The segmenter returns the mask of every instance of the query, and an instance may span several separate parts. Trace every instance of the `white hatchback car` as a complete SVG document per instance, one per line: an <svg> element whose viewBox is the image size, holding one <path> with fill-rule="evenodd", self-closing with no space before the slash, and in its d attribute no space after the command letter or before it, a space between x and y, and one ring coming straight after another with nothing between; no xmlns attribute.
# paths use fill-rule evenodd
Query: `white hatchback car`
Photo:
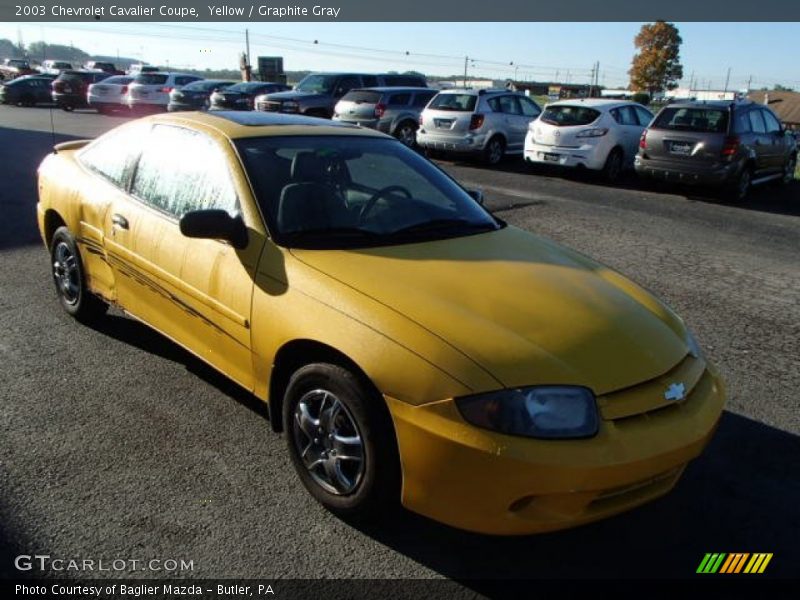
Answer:
<svg viewBox="0 0 800 600"><path fill-rule="evenodd" d="M136 75L132 83L128 86L127 103L131 110L147 107L160 107L166 110L170 99L170 92L175 89L179 89L188 84L203 78L185 73L163 72L149 72Z"/></svg>
<svg viewBox="0 0 800 600"><path fill-rule="evenodd" d="M133 81L133 76L119 75L107 78L98 83L89 85L87 92L87 103L90 108L95 108L100 114L108 114L123 110L127 110L126 103L127 93L129 84Z"/></svg>
<svg viewBox="0 0 800 600"><path fill-rule="evenodd" d="M596 99L576 99L555 102L547 105L541 115L530 124L525 141L524 157L527 162L548 164L602 171L607 180L615 181L623 169L632 167L641 135L652 119L654 115L642 105L628 101Z"/></svg>

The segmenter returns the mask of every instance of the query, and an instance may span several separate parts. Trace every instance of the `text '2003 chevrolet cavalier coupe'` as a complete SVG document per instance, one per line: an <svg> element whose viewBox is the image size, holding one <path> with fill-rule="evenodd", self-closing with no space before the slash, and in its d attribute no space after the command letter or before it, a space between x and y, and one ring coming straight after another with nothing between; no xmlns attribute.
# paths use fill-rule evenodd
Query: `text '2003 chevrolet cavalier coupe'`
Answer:
<svg viewBox="0 0 800 600"><path fill-rule="evenodd" d="M80 320L98 318L111 303L161 332L267 402L273 428L283 432L298 476L317 500L338 514L372 514L397 504L456 527L493 534L525 534L572 526L615 514L665 494L706 445L721 414L725 396L722 382L679 317L639 286L585 256L502 222L438 167L398 141L375 131L313 118L275 114L220 112L161 115L128 123L94 140L61 143L40 165L38 216L61 306Z"/></svg>

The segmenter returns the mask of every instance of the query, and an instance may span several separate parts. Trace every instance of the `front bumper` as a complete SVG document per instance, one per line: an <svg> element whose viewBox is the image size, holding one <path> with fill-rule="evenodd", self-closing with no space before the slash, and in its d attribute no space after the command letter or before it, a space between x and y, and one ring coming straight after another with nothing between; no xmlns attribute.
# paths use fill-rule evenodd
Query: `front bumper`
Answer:
<svg viewBox="0 0 800 600"><path fill-rule="evenodd" d="M423 148L442 151L460 153L469 153L480 152L483 148L486 142L486 135L484 134L447 135L430 133L423 129L419 129L416 135L417 145Z"/></svg>
<svg viewBox="0 0 800 600"><path fill-rule="evenodd" d="M686 401L646 413L613 419L604 416L598 436L585 440L536 440L498 434L476 428L465 422L451 399L415 407L387 397L397 433L403 474L402 503L409 509L455 527L483 533L508 535L537 533L571 527L623 512L666 494L676 483L688 462L698 456L711 438L721 414L725 398L724 384L714 372L706 369Z"/></svg>
<svg viewBox="0 0 800 600"><path fill-rule="evenodd" d="M711 165L693 166L675 161L650 159L637 155L634 160L634 169L639 176L658 180L699 185L719 186L733 181L740 172L740 163L719 163Z"/></svg>

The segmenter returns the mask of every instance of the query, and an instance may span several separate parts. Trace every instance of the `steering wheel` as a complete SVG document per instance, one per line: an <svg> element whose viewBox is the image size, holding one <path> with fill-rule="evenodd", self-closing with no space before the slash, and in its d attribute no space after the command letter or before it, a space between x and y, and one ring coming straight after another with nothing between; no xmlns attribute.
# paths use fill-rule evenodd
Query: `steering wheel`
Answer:
<svg viewBox="0 0 800 600"><path fill-rule="evenodd" d="M404 187L399 185L391 185L376 191L367 201L360 210L359 217L359 223L363 223L365 221L366 217L372 210L380 198L385 196L390 193L395 192L400 192L406 196L409 200L413 198L412 194Z"/></svg>

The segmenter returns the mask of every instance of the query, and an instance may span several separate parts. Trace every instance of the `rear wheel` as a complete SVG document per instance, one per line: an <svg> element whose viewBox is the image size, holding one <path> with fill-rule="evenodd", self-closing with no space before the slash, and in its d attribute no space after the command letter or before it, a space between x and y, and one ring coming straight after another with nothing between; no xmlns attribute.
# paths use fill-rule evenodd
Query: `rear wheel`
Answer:
<svg viewBox="0 0 800 600"><path fill-rule="evenodd" d="M87 288L85 274L79 250L73 237L66 227L60 227L55 231L51 243L51 258L52 274L59 301L66 312L77 319L83 321L93 320L105 314L107 307L105 303L91 293Z"/></svg>
<svg viewBox="0 0 800 600"><path fill-rule="evenodd" d="M603 168L603 176L606 181L613 183L617 181L622 171L623 161L623 152L618 148L614 148L609 154Z"/></svg>
<svg viewBox="0 0 800 600"><path fill-rule="evenodd" d="M405 121L398 126L394 132L394 136L405 145L410 148L414 148L416 145L416 137L417 125L411 121Z"/></svg>
<svg viewBox="0 0 800 600"><path fill-rule="evenodd" d="M35 100L33 96L29 94L24 94L19 100L18 104L24 107L31 107L35 105Z"/></svg>
<svg viewBox="0 0 800 600"><path fill-rule="evenodd" d="M374 516L398 504L400 489L400 474L398 453L390 417L381 398L375 396L351 371L334 364L316 363L300 368L290 380L283 403L283 423L292 462L304 486L325 507L338 514L365 517Z"/></svg>
<svg viewBox="0 0 800 600"><path fill-rule="evenodd" d="M750 166L746 165L742 169L738 176L731 185L728 186L724 191L725 198L738 202L743 201L748 195L752 186L752 172Z"/></svg>
<svg viewBox="0 0 800 600"><path fill-rule="evenodd" d="M505 143L502 137L496 136L489 140L484 149L483 154L484 162L489 165L493 166L500 163L505 154Z"/></svg>
<svg viewBox="0 0 800 600"><path fill-rule="evenodd" d="M69 103L65 103L61 105L62 109L67 112L70 112L74 111L75 107L73 104Z"/></svg>

